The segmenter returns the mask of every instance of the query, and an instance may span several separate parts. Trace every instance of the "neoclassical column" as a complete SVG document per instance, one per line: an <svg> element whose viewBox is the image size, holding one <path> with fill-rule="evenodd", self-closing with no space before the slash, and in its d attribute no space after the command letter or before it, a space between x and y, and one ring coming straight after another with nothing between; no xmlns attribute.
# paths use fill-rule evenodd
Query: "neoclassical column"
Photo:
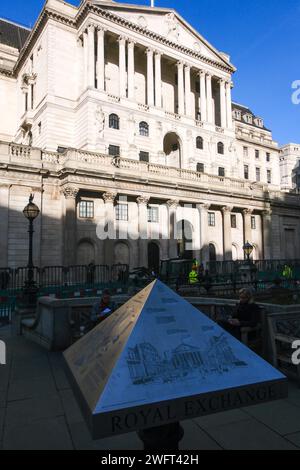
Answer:
<svg viewBox="0 0 300 470"><path fill-rule="evenodd" d="M83 36L84 62L84 69L83 76L84 90L85 90L88 84L88 35L86 31L83 32Z"/></svg>
<svg viewBox="0 0 300 470"><path fill-rule="evenodd" d="M133 40L129 40L128 45L128 98L130 99L134 99L135 95L135 66L134 51L135 43Z"/></svg>
<svg viewBox="0 0 300 470"><path fill-rule="evenodd" d="M126 38L121 36L119 38L119 89L120 97L126 97Z"/></svg>
<svg viewBox="0 0 300 470"><path fill-rule="evenodd" d="M185 65L184 69L185 73L185 112L187 116L191 116L192 115L191 108L191 69L189 65Z"/></svg>
<svg viewBox="0 0 300 470"><path fill-rule="evenodd" d="M227 122L227 126L230 130L231 129L233 128L232 109L232 104L231 93L232 83L230 82L226 82L226 98Z"/></svg>
<svg viewBox="0 0 300 470"><path fill-rule="evenodd" d="M232 260L232 243L231 222L231 213L233 208L229 206L224 206L223 208L222 206L223 224L223 246L224 260Z"/></svg>
<svg viewBox="0 0 300 470"><path fill-rule="evenodd" d="M178 257L177 256L177 233L176 227L177 221L176 212L179 205L179 201L175 199L173 200L169 200L168 199L167 204L169 215L169 257L170 259Z"/></svg>
<svg viewBox="0 0 300 470"><path fill-rule="evenodd" d="M206 204L197 204L197 208L199 213L200 223L200 237L201 257L201 261L204 263L208 261L209 261L209 241L207 237L208 217L208 211L210 207L210 204L204 203Z"/></svg>
<svg viewBox="0 0 300 470"><path fill-rule="evenodd" d="M206 74L206 81L207 101L207 121L212 124L214 123L213 109L212 96L212 77L210 74Z"/></svg>
<svg viewBox="0 0 300 470"><path fill-rule="evenodd" d="M98 54L97 61L97 88L102 91L106 90L105 89L105 63L104 42L105 32L104 28L98 26L97 31L97 56Z"/></svg>
<svg viewBox="0 0 300 470"><path fill-rule="evenodd" d="M138 244L139 248L139 266L146 267L148 266L148 207L149 197L143 196L139 196L137 199L138 206L139 228L139 240Z"/></svg>
<svg viewBox="0 0 300 470"><path fill-rule="evenodd" d="M150 107L154 105L154 84L153 55L153 50L149 48L148 48L146 52L147 56L147 103Z"/></svg>
<svg viewBox="0 0 300 470"><path fill-rule="evenodd" d="M1 222L0 239L0 267L8 267L8 239L9 235L8 231L9 223L9 204L10 184L0 183L0 218Z"/></svg>
<svg viewBox="0 0 300 470"><path fill-rule="evenodd" d="M94 88L95 86L95 26L91 23L88 27L88 87L90 87Z"/></svg>
<svg viewBox="0 0 300 470"><path fill-rule="evenodd" d="M226 102L225 85L225 81L222 79L218 81L220 88L220 106L221 122L221 126L222 128L226 128L227 123L226 112Z"/></svg>
<svg viewBox="0 0 300 470"><path fill-rule="evenodd" d="M77 213L76 200L79 190L80 189L72 185L68 185L62 188L65 199L65 206L64 241L64 254L63 258L64 266L76 265L77 240Z"/></svg>
<svg viewBox="0 0 300 470"><path fill-rule="evenodd" d="M179 61L178 63L177 61L178 84L178 113L182 115L185 113L185 107L184 82L183 67L183 63Z"/></svg>
<svg viewBox="0 0 300 470"><path fill-rule="evenodd" d="M111 266L114 262L114 247L116 239L115 216L114 206L114 202L117 196L117 193L107 192L102 195L105 205L105 225L107 228L107 238L104 242L104 256L105 264Z"/></svg>
<svg viewBox="0 0 300 470"><path fill-rule="evenodd" d="M263 240L263 259L271 259L272 251L272 230L271 226L272 222L272 211L269 209L262 212L262 218Z"/></svg>
<svg viewBox="0 0 300 470"><path fill-rule="evenodd" d="M204 71L200 71L199 73L200 83L200 100L199 107L201 115L201 121L207 121L207 109L206 90L206 86L205 73Z"/></svg>
<svg viewBox="0 0 300 470"><path fill-rule="evenodd" d="M161 72L161 53L156 51L155 54L155 106L161 108L162 106L162 93Z"/></svg>
<svg viewBox="0 0 300 470"><path fill-rule="evenodd" d="M252 243L252 237L251 220L251 216L253 212L253 209L251 209L247 208L242 211L243 215L244 225L244 243L248 243L246 242Z"/></svg>

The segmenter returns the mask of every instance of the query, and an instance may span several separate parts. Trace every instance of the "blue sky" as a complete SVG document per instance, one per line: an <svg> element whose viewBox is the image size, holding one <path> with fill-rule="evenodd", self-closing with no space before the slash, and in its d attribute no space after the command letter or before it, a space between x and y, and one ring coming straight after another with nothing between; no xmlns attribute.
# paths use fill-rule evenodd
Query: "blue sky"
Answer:
<svg viewBox="0 0 300 470"><path fill-rule="evenodd" d="M228 0L224 1L210 0L155 0L156 6L174 8L196 29L211 43L218 49L230 54L232 63L236 66L238 70L233 78L235 86L233 92L233 99L251 108L253 112L265 119L266 126L273 130L273 138L281 144L289 142L300 142L300 105L293 104L291 99L292 91L292 82L300 79L300 0ZM0 0L0 17L4 17L26 25L33 25L42 7L44 0ZM150 4L150 0L129 0L123 3ZM81 0L69 0L73 5L78 5Z"/></svg>

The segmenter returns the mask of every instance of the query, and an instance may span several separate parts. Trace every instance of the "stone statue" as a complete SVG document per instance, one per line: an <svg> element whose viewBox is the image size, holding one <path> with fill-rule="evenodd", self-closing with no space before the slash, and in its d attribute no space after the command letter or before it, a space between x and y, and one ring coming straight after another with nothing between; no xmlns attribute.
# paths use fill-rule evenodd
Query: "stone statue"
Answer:
<svg viewBox="0 0 300 470"><path fill-rule="evenodd" d="M97 106L95 113L95 123L97 128L98 136L101 139L103 139L104 135L105 121L105 115L101 107L102 106Z"/></svg>
<svg viewBox="0 0 300 470"><path fill-rule="evenodd" d="M170 13L168 14L167 14L165 19L167 26L168 30L167 35L168 38L175 39L177 42L179 38L179 26L174 13Z"/></svg>
<svg viewBox="0 0 300 470"><path fill-rule="evenodd" d="M127 140L130 145L134 144L135 140L135 133L136 135L135 128L135 120L134 115L135 114L131 113L127 121L128 125L128 138Z"/></svg>

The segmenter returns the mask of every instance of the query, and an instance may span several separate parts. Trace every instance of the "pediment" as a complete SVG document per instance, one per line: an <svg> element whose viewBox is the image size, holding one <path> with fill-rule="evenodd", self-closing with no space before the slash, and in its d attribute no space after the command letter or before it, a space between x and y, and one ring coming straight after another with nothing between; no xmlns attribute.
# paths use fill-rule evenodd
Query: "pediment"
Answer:
<svg viewBox="0 0 300 470"><path fill-rule="evenodd" d="M174 10L161 8L133 5L121 4L109 1L94 0L94 4L99 6L104 9L141 27L158 34L179 45L184 46L199 53L207 58L221 63L231 67L229 57L218 51L207 41L188 23Z"/></svg>

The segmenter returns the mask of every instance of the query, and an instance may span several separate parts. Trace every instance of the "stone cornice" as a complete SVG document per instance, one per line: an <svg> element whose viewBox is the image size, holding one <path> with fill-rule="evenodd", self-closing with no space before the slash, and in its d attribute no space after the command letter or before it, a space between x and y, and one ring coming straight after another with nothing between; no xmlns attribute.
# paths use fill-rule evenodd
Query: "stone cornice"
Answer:
<svg viewBox="0 0 300 470"><path fill-rule="evenodd" d="M75 19L68 16L60 12L55 11L48 7L44 7L33 29L21 51L13 72L5 72L10 76L16 76L28 56L47 21L51 19L78 30L90 12L97 14L97 16L108 20L120 26L124 26L130 30L142 34L149 39L153 39L160 43L170 47L177 51L199 60L207 64L229 73L234 73L236 69L232 66L223 64L207 57L185 46L176 43L156 33L127 20L109 11L103 10L100 7L89 2L82 4ZM0 74L5 73L1 69Z"/></svg>

